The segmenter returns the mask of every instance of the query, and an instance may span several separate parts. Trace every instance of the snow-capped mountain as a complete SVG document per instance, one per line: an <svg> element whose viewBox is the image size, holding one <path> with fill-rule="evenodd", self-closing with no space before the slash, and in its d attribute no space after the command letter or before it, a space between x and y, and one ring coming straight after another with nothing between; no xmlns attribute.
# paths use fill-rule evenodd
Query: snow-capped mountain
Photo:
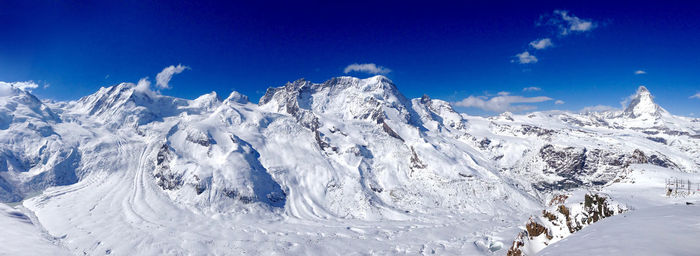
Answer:
<svg viewBox="0 0 700 256"><path fill-rule="evenodd" d="M61 129L64 125L61 119L52 109L28 92L9 86L0 89L0 152L0 202L12 202L21 200L27 195L32 195L50 186L71 184L78 181L75 172L80 160L80 154L76 144L65 141L61 134Z"/></svg>
<svg viewBox="0 0 700 256"><path fill-rule="evenodd" d="M286 254L405 253L504 254L526 220L542 211L555 196L582 190L604 191L609 187L628 181L642 167L658 168L681 175L696 175L700 162L700 120L672 115L654 103L651 93L641 86L624 111L581 114L555 111L480 117L457 113L448 102L426 96L408 100L387 77L377 76L365 79L338 77L319 84L301 79L267 91L257 105L235 91L222 101L215 92L190 100L161 95L140 84L124 83L101 89L95 93L72 102L42 102L28 92L12 87L0 89L0 202L22 202L21 208L55 245L77 254L206 254L275 253ZM355 248L346 245L355 241L363 241Z"/></svg>
<svg viewBox="0 0 700 256"><path fill-rule="evenodd" d="M668 115L668 112L659 106L653 101L653 97L646 87L640 86L628 105L624 112L628 117L633 118L659 118L663 115Z"/></svg>

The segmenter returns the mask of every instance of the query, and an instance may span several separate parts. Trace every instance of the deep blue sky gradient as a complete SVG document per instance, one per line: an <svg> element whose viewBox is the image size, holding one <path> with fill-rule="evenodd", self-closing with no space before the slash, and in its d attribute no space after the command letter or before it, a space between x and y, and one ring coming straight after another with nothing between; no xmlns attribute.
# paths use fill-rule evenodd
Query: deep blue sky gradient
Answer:
<svg viewBox="0 0 700 256"><path fill-rule="evenodd" d="M561 106L552 101L536 104L539 110L555 109L578 110L586 106L603 104L616 107L640 85L647 85L660 105L675 114L700 114L700 99L688 98L700 90L700 8L689 1L644 3L637 1L578 1L574 3L516 1L512 2L477 1L473 2L343 2L331 1L302 3L265 1L228 2L204 1L10 1L0 1L0 80L9 82L31 80L50 84L49 88L38 88L33 92L41 97L61 100L76 99L94 92L100 87L123 82L136 82L147 75L152 80L164 67L181 63L192 68L172 77L171 88L162 94L191 98L216 90L223 98L234 89L256 100L271 86L279 86L302 77L318 83L343 74L344 67L353 63L375 63L393 70L388 75L405 95L412 98L427 94L434 98L456 101L472 95L477 96L509 91L514 95L545 96L565 101ZM593 20L598 26L590 32L559 37L552 27L535 26L539 18L557 9L566 10L577 17ZM528 48L529 41L544 37L551 37L556 47L539 51ZM534 64L511 63L513 56L528 49L540 60ZM522 87L541 86L542 92L523 92ZM481 114L487 113L478 109L458 108L468 113ZM646 70L646 75L634 75L635 70ZM370 74L350 73L354 76L366 77Z"/></svg>

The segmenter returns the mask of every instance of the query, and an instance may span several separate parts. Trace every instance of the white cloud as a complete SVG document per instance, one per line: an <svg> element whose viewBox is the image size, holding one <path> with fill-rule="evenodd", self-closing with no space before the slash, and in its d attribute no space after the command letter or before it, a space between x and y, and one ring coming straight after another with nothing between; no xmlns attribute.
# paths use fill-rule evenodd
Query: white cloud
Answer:
<svg viewBox="0 0 700 256"><path fill-rule="evenodd" d="M352 72L362 72L372 74L387 74L392 71L391 70L387 68L380 66L375 65L377 64L371 63L367 63L361 64L356 63L348 65L344 70L345 75L346 74Z"/></svg>
<svg viewBox="0 0 700 256"><path fill-rule="evenodd" d="M10 96L14 95L14 91L12 87L8 84L10 83L0 82L0 97L3 97Z"/></svg>
<svg viewBox="0 0 700 256"><path fill-rule="evenodd" d="M502 92L498 92L497 95L502 96L506 96L510 95L510 93L505 91L500 91Z"/></svg>
<svg viewBox="0 0 700 256"><path fill-rule="evenodd" d="M561 35L567 35L573 32L577 32L580 33L590 31L598 26L591 20L582 19L569 13L568 11L564 10L555 10L552 16L549 16L549 19L543 24L557 27ZM542 16L542 20L543 19L548 16Z"/></svg>
<svg viewBox="0 0 700 256"><path fill-rule="evenodd" d="M565 104L566 103L562 100L557 100L553 103L557 105Z"/></svg>
<svg viewBox="0 0 700 256"><path fill-rule="evenodd" d="M36 83L32 81L12 82L4 82L0 81L0 85L12 87L31 92L32 89L36 89L40 86Z"/></svg>
<svg viewBox="0 0 700 256"><path fill-rule="evenodd" d="M611 106L603 105L594 105L596 106L591 106L585 107L579 112L583 113L600 112L613 111L620 110L616 108Z"/></svg>
<svg viewBox="0 0 700 256"><path fill-rule="evenodd" d="M454 105L464 107L471 107L493 112L501 112L510 111L514 112L532 110L537 108L531 105L515 105L513 104L528 103L536 103L553 100L550 98L545 96L529 97L506 95L501 95L490 98L482 96L470 96L460 101L454 103Z"/></svg>
<svg viewBox="0 0 700 256"><path fill-rule="evenodd" d="M535 49L540 50L546 49L547 48L553 46L553 45L550 38L542 38L544 39L540 39L530 42L530 44L529 45Z"/></svg>
<svg viewBox="0 0 700 256"><path fill-rule="evenodd" d="M689 97L691 98L695 98L700 99L700 92L699 92L695 94L691 96Z"/></svg>
<svg viewBox="0 0 700 256"><path fill-rule="evenodd" d="M150 87L151 83L147 77L139 80L139 81L134 89L136 92L140 92L145 94L152 98L154 98L156 95L157 94L153 91L152 91Z"/></svg>
<svg viewBox="0 0 700 256"><path fill-rule="evenodd" d="M634 72L635 75L639 75L646 74L646 72L642 70L638 70Z"/></svg>
<svg viewBox="0 0 700 256"><path fill-rule="evenodd" d="M161 89L170 89L169 82L174 74L178 74L189 68L189 67L179 64L176 66L172 65L163 69L160 73L157 74L156 79L156 86Z"/></svg>
<svg viewBox="0 0 700 256"><path fill-rule="evenodd" d="M523 91L540 91L541 89L541 88L533 86L524 88L523 87Z"/></svg>
<svg viewBox="0 0 700 256"><path fill-rule="evenodd" d="M524 52L519 54L514 55L516 56L513 56L517 58L517 60L513 60L510 62L516 62L516 61L521 64L525 64L536 63L538 62L538 59L533 55L532 55L527 51Z"/></svg>

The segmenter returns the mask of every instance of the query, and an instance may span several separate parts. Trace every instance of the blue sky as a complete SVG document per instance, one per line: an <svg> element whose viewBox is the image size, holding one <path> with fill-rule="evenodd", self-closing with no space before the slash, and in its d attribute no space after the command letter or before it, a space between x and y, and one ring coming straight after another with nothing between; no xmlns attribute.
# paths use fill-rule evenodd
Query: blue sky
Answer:
<svg viewBox="0 0 700 256"><path fill-rule="evenodd" d="M321 2L291 3L268 1L245 3L198 1L177 2L173 1L6 1L0 2L0 82L33 81L40 85L32 91L40 97L61 100L76 99L94 92L101 87L148 77L156 84L156 75L167 66L182 64L188 68L173 77L163 94L191 99L214 90L224 96L236 90L256 100L271 86L279 86L302 77L318 83L342 74L363 77L373 76L368 71L384 74L393 80L405 95L412 98L426 94L455 103L460 111L472 114L492 114L507 110L516 111L560 109L577 111L588 106L602 105L616 107L640 85L648 86L660 105L676 115L700 114L700 97L690 98L700 91L700 9L685 2L642 3L638 2L580 1L574 3L513 1L443 2ZM549 39L551 46L544 41L531 43L539 39ZM639 69L646 74L635 74Z"/></svg>

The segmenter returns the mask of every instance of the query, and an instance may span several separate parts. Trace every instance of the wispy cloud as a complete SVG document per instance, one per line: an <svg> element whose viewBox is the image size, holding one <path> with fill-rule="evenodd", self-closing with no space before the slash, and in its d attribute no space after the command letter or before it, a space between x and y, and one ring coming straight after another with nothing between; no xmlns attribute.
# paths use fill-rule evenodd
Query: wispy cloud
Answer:
<svg viewBox="0 0 700 256"><path fill-rule="evenodd" d="M535 40L529 43L529 45L535 49L540 50L542 50L550 47L553 46L552 42L550 38L545 38L541 39Z"/></svg>
<svg viewBox="0 0 700 256"><path fill-rule="evenodd" d="M540 17L542 21L539 25L547 25L556 27L558 30L560 35L564 36L568 35L572 33L581 33L590 31L597 27L596 23L589 19L583 19L571 14L566 10L555 10L552 15L544 15Z"/></svg>
<svg viewBox="0 0 700 256"><path fill-rule="evenodd" d="M700 92L699 92L695 94L689 97L689 98L693 98L700 99Z"/></svg>
<svg viewBox="0 0 700 256"><path fill-rule="evenodd" d="M39 85L33 81L10 82L6 82L0 81L0 85L4 86L8 86L20 89L26 91L30 91L39 87Z"/></svg>
<svg viewBox="0 0 700 256"><path fill-rule="evenodd" d="M571 14L566 10L554 10L552 14L541 15L539 21L535 24L538 26L550 26L555 28L559 36L562 37L574 33L582 33L590 31L597 27L597 23L589 19L583 19ZM554 46L551 38L548 37L542 38L529 42L529 46L536 50L543 50ZM515 56L517 60L511 60L512 63L529 64L538 62L538 58L526 51Z"/></svg>
<svg viewBox="0 0 700 256"><path fill-rule="evenodd" d="M510 62L517 62L520 64L528 64L537 63L538 61L538 59L533 55L532 55L527 51L514 55L515 59Z"/></svg>
<svg viewBox="0 0 700 256"><path fill-rule="evenodd" d="M583 113L602 112L611 111L615 111L620 109L611 106L603 105L594 105L596 106L591 106L585 107L579 112Z"/></svg>
<svg viewBox="0 0 700 256"><path fill-rule="evenodd" d="M169 82L171 79L173 75L178 74L190 68L179 63L176 67L172 65L163 69L160 73L157 74L156 79L156 86L161 89L170 89Z"/></svg>
<svg viewBox="0 0 700 256"><path fill-rule="evenodd" d="M470 96L457 102L454 102L454 105L464 107L478 108L487 111L500 113L501 112L510 111L514 112L531 110L536 109L536 106L530 105L523 105L523 103L538 103L552 100L552 98L544 96L531 97L515 96L508 93L499 93L499 96L492 97L490 98L486 96Z"/></svg>
<svg viewBox="0 0 700 256"><path fill-rule="evenodd" d="M643 70L638 70L633 73L636 75L640 75L645 74L647 73Z"/></svg>
<svg viewBox="0 0 700 256"><path fill-rule="evenodd" d="M554 104L559 105L565 104L566 103L562 100L556 100L554 103Z"/></svg>
<svg viewBox="0 0 700 256"><path fill-rule="evenodd" d="M523 91L541 91L541 88L540 87L530 86L532 87L527 87L523 88Z"/></svg>
<svg viewBox="0 0 700 256"><path fill-rule="evenodd" d="M157 93L152 90L151 89L150 87L151 83L147 77L140 79L135 88L134 89L135 91L143 93L153 98Z"/></svg>
<svg viewBox="0 0 700 256"><path fill-rule="evenodd" d="M380 66L375 65L377 64L371 63L364 63L362 64L356 63L348 65L344 70L344 73L347 74L351 72L360 72L372 74L387 74L392 71L391 70L387 68Z"/></svg>
<svg viewBox="0 0 700 256"><path fill-rule="evenodd" d="M21 89L22 90L31 92L31 90L39 87L39 85L32 81L16 82L6 82L0 81L0 97L4 97L16 95L17 89Z"/></svg>

